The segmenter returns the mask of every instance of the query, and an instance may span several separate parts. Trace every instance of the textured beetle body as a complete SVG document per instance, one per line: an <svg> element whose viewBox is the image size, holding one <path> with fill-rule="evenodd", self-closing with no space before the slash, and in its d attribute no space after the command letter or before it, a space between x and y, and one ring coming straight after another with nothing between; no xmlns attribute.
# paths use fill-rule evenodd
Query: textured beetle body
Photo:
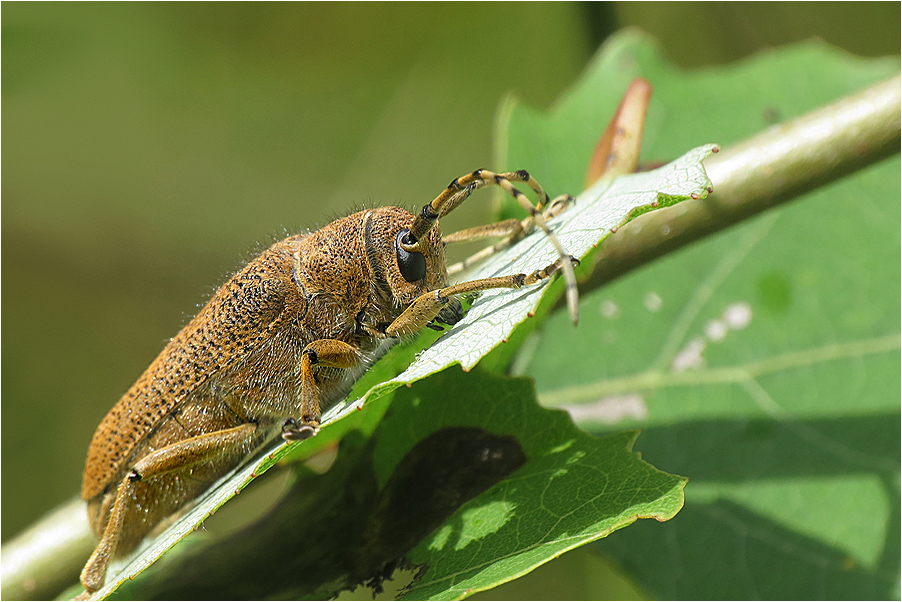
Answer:
<svg viewBox="0 0 902 602"><path fill-rule="evenodd" d="M479 170L454 181L416 216L398 207L383 207L343 217L315 232L290 237L270 247L229 280L170 343L102 421L90 443L81 496L88 501L89 522L101 540L80 576L88 593L101 588L111 558L131 552L156 525L179 510L279 433L287 440L306 439L318 430L321 409L342 399L361 372L396 339L438 322L452 324L460 318L458 296L482 290L535 285L562 268L575 292L571 257L565 255L543 220L566 206L553 201L542 214L510 181L526 182L539 196L539 208L550 201L536 181L525 171L500 174ZM497 236L507 237L494 247L521 239L538 224L561 252L556 263L534 272L470 281L448 287L443 238L436 221L464 201L474 189L498 184L530 211L530 217L458 232L454 242Z"/></svg>
<svg viewBox="0 0 902 602"><path fill-rule="evenodd" d="M135 487L135 504L127 516L116 552L127 553L158 523L239 463L242 458L278 433L286 419L302 420L300 358L306 344L319 339L337 339L351 344L360 351L360 369L364 369L382 341L371 334L382 324L389 324L419 295L444 285L446 276L439 230L433 230L433 265L423 283L397 287L408 290L393 295L377 258L394 256L393 249L379 249L386 226L401 223L408 227L415 217L403 209L387 207L348 216L317 232L291 237L273 245L222 286L194 319L169 344L101 423L92 439L81 496L89 501L89 514L93 530L100 537L106 525L119 482L127 475L135 460L176 441L249 423L256 425L257 433L248 443L213 462L195 465L145 481ZM326 407L345 395L357 375L354 371L328 367L317 370L320 401Z"/></svg>

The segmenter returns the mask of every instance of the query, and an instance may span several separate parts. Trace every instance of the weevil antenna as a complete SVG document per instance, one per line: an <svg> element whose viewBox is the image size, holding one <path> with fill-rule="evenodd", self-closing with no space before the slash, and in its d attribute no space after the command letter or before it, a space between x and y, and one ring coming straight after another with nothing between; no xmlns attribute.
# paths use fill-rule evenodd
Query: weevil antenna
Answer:
<svg viewBox="0 0 902 602"><path fill-rule="evenodd" d="M542 212L544 208L549 202L549 196L533 177L525 170L498 174L481 168L469 174L455 179L432 201L424 206L415 219L408 234L401 241L402 248L409 252L424 252L419 242L439 218L445 216L465 201L475 189L492 185L496 185L515 198L530 215L533 221L549 238L561 258L569 257L561 244L546 222ZM578 321L578 290L573 266L570 261L564 261L561 267L567 286L566 294L571 321L576 325ZM512 184L516 181L526 183L537 195L537 204L533 205L525 195Z"/></svg>

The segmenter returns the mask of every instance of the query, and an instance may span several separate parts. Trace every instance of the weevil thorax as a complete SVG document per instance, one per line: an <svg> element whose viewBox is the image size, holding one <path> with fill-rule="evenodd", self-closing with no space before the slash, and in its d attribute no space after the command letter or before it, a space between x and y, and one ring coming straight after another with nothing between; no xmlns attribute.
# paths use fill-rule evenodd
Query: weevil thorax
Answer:
<svg viewBox="0 0 902 602"><path fill-rule="evenodd" d="M406 308L419 296L429 291L441 288L446 284L447 276L441 232L437 222L421 241L422 253L405 251L400 244L400 240L408 231L414 220L414 215L403 209L395 207L381 207L364 213L364 235L368 267L371 281L384 295L390 296L397 308Z"/></svg>
<svg viewBox="0 0 902 602"><path fill-rule="evenodd" d="M321 308L310 314L316 316L313 324L306 320L320 338L340 338L339 331L354 327L355 320L362 320L374 326L388 324L399 315L420 295L445 286L447 276L441 234L437 224L422 238L423 253L409 253L400 247L399 238L405 234L415 219L411 213L398 207L380 207L355 213L335 221L303 238L298 275L305 292L314 304L322 304ZM331 321L335 327L323 327Z"/></svg>

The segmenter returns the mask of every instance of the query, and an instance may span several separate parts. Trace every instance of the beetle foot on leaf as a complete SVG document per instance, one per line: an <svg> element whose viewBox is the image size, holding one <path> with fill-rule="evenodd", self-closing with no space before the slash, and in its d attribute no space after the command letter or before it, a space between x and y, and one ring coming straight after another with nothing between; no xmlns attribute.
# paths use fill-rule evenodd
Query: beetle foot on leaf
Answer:
<svg viewBox="0 0 902 602"><path fill-rule="evenodd" d="M317 433L319 429L319 425L315 422L311 424L298 424L293 418L287 418L283 424L282 429L282 436L284 440L291 442L305 440L311 437Z"/></svg>

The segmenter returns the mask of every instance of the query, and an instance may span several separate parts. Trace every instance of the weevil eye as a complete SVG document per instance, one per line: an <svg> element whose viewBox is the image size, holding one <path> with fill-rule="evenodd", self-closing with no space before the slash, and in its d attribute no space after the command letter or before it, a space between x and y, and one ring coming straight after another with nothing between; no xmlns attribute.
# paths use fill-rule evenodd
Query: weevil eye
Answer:
<svg viewBox="0 0 902 602"><path fill-rule="evenodd" d="M401 245L402 239L406 237L409 232L407 229L402 229L397 235L395 244L397 261L400 272L403 278L408 282L414 282L423 279L426 274L426 263L425 258L421 252L410 252L404 249Z"/></svg>

